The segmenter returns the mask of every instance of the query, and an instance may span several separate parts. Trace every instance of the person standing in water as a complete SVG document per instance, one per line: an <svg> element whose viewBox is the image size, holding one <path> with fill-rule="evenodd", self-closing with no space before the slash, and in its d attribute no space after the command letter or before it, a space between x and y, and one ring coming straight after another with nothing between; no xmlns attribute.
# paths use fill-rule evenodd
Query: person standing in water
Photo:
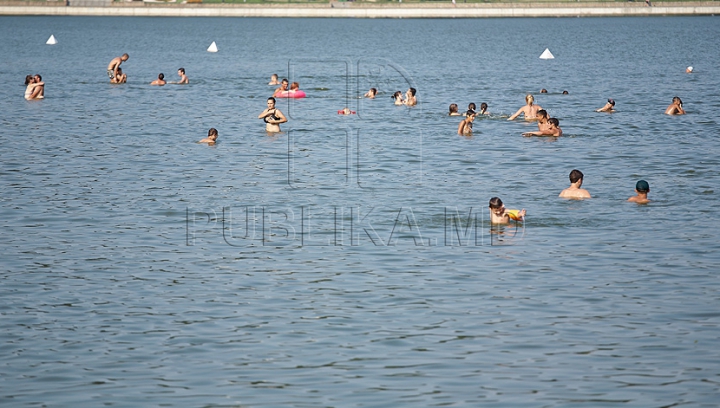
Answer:
<svg viewBox="0 0 720 408"><path fill-rule="evenodd" d="M287 122L287 119L280 110L275 107L276 101L275 97L271 97L267 99L267 107L258 117L259 119L263 119L266 124L266 131L269 133L277 133L281 131L279 124Z"/></svg>
<svg viewBox="0 0 720 408"><path fill-rule="evenodd" d="M121 56L115 58L111 60L107 68L107 74L110 80L111 80L118 75L118 69L123 62L128 60L129 55L126 53Z"/></svg>
<svg viewBox="0 0 720 408"><path fill-rule="evenodd" d="M668 107L665 112L665 114L670 115L682 115L686 113L683 108L682 105L682 101L679 97L675 96L672 100L672 102Z"/></svg>
<svg viewBox="0 0 720 408"><path fill-rule="evenodd" d="M525 97L526 101L526 105L520 108L516 113L511 116L508 120L511 121L518 117L521 114L523 114L525 119L528 120L536 119L538 111L542 109L542 107L538 105L534 105L534 99L533 95L529 94Z"/></svg>

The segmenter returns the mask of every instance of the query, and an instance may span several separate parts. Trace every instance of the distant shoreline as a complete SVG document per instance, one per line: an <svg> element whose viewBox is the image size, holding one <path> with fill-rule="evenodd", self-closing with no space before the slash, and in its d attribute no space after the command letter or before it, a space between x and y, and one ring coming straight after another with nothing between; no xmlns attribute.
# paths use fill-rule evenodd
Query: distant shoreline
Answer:
<svg viewBox="0 0 720 408"><path fill-rule="evenodd" d="M643 2L599 2L515 3L459 3L454 7L451 2L415 3L360 3L336 2L317 4L229 4L225 3L193 4L144 2L118 2L97 6L89 5L103 3L99 0L75 1L70 4L88 4L67 6L64 1L0 1L0 15L112 16L165 17L267 17L290 18L459 18L556 17L598 17L708 15L720 14L720 1L698 2L659 2L650 7Z"/></svg>

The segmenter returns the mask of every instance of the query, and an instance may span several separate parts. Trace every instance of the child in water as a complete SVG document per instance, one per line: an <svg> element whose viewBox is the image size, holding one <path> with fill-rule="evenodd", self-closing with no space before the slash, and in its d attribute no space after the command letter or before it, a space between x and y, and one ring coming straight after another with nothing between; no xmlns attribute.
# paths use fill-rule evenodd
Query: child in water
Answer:
<svg viewBox="0 0 720 408"><path fill-rule="evenodd" d="M508 224L511 219L517 222L523 222L526 213L526 209L519 210L509 210L505 208L501 199L497 197L494 197L489 200L490 218L491 224Z"/></svg>
<svg viewBox="0 0 720 408"><path fill-rule="evenodd" d="M648 182L644 180L641 180L636 183L635 191L637 195L630 197L627 201L636 203L641 204L645 204L651 201L647 197L650 190Z"/></svg>
<svg viewBox="0 0 720 408"><path fill-rule="evenodd" d="M218 137L218 131L214 128L210 128L208 132L208 134L207 138L201 140L197 143L206 143L209 145L213 145L215 144Z"/></svg>

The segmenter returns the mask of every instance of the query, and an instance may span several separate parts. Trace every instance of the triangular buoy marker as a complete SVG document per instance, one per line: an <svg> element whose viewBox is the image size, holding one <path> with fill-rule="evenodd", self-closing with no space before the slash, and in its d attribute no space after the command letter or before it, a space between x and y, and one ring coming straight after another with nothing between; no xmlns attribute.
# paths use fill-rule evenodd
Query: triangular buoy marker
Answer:
<svg viewBox="0 0 720 408"><path fill-rule="evenodd" d="M554 59L554 57L552 53L550 52L548 48L546 48L539 58L542 59Z"/></svg>
<svg viewBox="0 0 720 408"><path fill-rule="evenodd" d="M208 47L207 51L210 52L218 52L218 49L216 43L213 41L211 45Z"/></svg>
<svg viewBox="0 0 720 408"><path fill-rule="evenodd" d="M50 45L54 45L57 44L57 41L53 34L52 34L46 42L46 44Z"/></svg>

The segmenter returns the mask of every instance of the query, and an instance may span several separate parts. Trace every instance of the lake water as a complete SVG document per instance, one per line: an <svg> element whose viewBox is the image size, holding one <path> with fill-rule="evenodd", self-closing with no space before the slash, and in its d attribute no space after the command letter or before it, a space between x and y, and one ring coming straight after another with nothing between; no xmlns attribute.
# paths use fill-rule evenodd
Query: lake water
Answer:
<svg viewBox="0 0 720 408"><path fill-rule="evenodd" d="M3 406L344 407L372 406L715 407L720 396L720 260L718 110L720 20L716 17L448 20L213 19L60 17L1 17L0 24L1 149L0 402ZM281 135L267 136L258 117L273 89L266 84L272 72L299 82L309 98L278 103L289 119ZM522 138L535 124L505 119L523 104L527 92L562 123L562 138ZM450 103L488 102L492 116L476 120L474 137L457 136L458 119L445 115ZM487 205L491 197L500 196L509 208L527 208L527 222L490 231ZM568 201L557 198L573 168L582 169L592 200ZM24 75L39 72L46 83L46 100L27 102L22 97ZM127 51L127 85L108 85L106 63ZM420 105L413 108L392 106L391 93L415 86ZM173 81L180 66L187 70L191 85L148 86L160 71ZM626 203L638 179L649 181L651 204ZM673 117L662 114L674 95L682 97L688 115ZM211 126L219 129L219 143L213 147L197 144ZM615 114L594 113L609 97L617 101ZM382 93L374 100L356 98L373 85ZM546 61L537 58L547 47L557 58ZM358 114L345 117L335 113L347 105ZM204 51L214 40L220 52ZM59 44L44 45L52 33Z"/></svg>

